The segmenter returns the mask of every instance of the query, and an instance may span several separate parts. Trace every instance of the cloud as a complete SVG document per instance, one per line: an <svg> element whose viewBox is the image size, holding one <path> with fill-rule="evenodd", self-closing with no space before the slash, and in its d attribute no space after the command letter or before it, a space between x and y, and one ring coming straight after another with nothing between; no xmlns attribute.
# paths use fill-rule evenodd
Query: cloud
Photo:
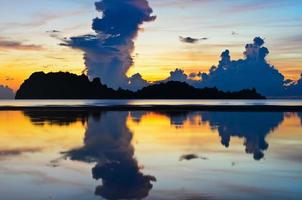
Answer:
<svg viewBox="0 0 302 200"><path fill-rule="evenodd" d="M186 160L187 161L193 160L196 159L208 160L208 158L203 156L199 156L196 154L184 154L186 155L182 155L179 160L182 161Z"/></svg>
<svg viewBox="0 0 302 200"><path fill-rule="evenodd" d="M176 69L175 70L170 72L170 76L169 78L165 80L165 82L169 81L173 81L186 82L188 78L189 77L185 74L184 70L178 68Z"/></svg>
<svg viewBox="0 0 302 200"><path fill-rule="evenodd" d="M142 24L146 22L154 21L156 17L152 16L153 10L151 9L147 0L103 0L95 3L96 10L102 13L102 18L97 17L93 21L92 28L96 33L92 35L85 35L71 38L64 41L63 45L82 50L84 53L84 58L87 69L88 76L91 78L99 77L102 81L110 87L117 89L119 87L128 88L129 84L129 78L125 75L129 69L133 64L132 54L134 50L134 40L137 36Z"/></svg>
<svg viewBox="0 0 302 200"><path fill-rule="evenodd" d="M16 148L14 149L0 149L0 158L5 157L17 156L21 155L25 153L34 153L39 152L43 149L39 148Z"/></svg>
<svg viewBox="0 0 302 200"><path fill-rule="evenodd" d="M185 81L190 84L198 88L211 87L216 87L221 90L226 91L238 91L244 89L250 89L254 88L263 95L268 96L281 96L285 95L284 90L284 84L285 80L283 75L276 69L266 61L266 57L269 53L269 50L264 46L264 40L259 37L255 37L253 43L248 44L245 46L244 59L234 60L231 59L231 55L229 50L223 51L218 65L211 67L208 73L196 73L194 77L186 75L184 71L180 69L171 72L167 80ZM195 80L197 75L200 80Z"/></svg>
<svg viewBox="0 0 302 200"><path fill-rule="evenodd" d="M142 78L141 74L138 73L133 75L129 78L129 84L128 89L135 91L139 90L140 89L149 85L150 83Z"/></svg>
<svg viewBox="0 0 302 200"><path fill-rule="evenodd" d="M17 50L32 51L36 51L41 50L44 48L40 45L28 44L23 44L22 42L10 40L7 40L3 38L0 38L0 50Z"/></svg>
<svg viewBox="0 0 302 200"><path fill-rule="evenodd" d="M187 155L183 155L180 157L180 161L186 160L190 161L189 160L197 159L200 157L198 155L194 154L185 154Z"/></svg>
<svg viewBox="0 0 302 200"><path fill-rule="evenodd" d="M15 95L14 91L10 88L7 86L0 85L0 99L14 99Z"/></svg>
<svg viewBox="0 0 302 200"><path fill-rule="evenodd" d="M60 33L62 31L57 30L53 29L55 30L45 31L48 33Z"/></svg>
<svg viewBox="0 0 302 200"><path fill-rule="evenodd" d="M301 98L302 96L302 75L301 73L301 78L297 81L295 82L288 80L289 82L285 89L286 92L284 93L288 96L291 97Z"/></svg>
<svg viewBox="0 0 302 200"><path fill-rule="evenodd" d="M269 64L267 62L265 58L270 53L266 47L263 47L264 43L263 39L259 37L255 37L253 43L245 45L246 50L244 53L245 59L231 60L230 52L228 50L224 51L221 55L221 59L218 66L211 69L207 75L202 78L201 86L206 87L217 87L225 91L232 91L245 89L250 88L256 88L258 92L264 95L269 96L278 96L282 95L283 91L284 77L279 71Z"/></svg>
<svg viewBox="0 0 302 200"><path fill-rule="evenodd" d="M184 43L194 44L200 41L204 40L208 40L208 38L204 37L203 38L199 38L185 37L179 36L179 40Z"/></svg>
<svg viewBox="0 0 302 200"><path fill-rule="evenodd" d="M238 36L240 34L238 32L234 31L232 31L231 34L233 36Z"/></svg>

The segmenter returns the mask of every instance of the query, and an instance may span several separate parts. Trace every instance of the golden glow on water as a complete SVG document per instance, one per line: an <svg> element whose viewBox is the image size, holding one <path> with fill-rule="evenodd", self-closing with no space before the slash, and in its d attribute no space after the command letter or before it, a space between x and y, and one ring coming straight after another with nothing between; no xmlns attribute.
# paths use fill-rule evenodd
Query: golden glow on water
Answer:
<svg viewBox="0 0 302 200"><path fill-rule="evenodd" d="M0 114L0 125L1 129L0 134L0 151L6 150L7 151L12 151L15 149L19 150L26 149L35 149L43 151L56 151L59 149L63 150L64 149L66 150L83 145L84 127L81 121L78 121L67 126L61 126L46 124L37 126L32 123L28 117L25 117L23 113L18 111L2 111Z"/></svg>
<svg viewBox="0 0 302 200"><path fill-rule="evenodd" d="M300 176L302 161L301 157L302 143L301 114L297 113L276 113L222 112L177 112L109 111L101 113L74 112L36 112L0 111L0 184L10 188L0 188L1 195L5 197L18 197L17 191L22 191L27 199L44 199L45 194L56 194L58 199L79 200L87 198L92 199L100 199L93 194L102 183L102 178L96 182L93 178L100 173L103 178L110 177L107 181L114 181L116 176L120 179L123 174L123 170L130 170L134 177L149 176L155 177L157 181L152 182L153 188L143 188L144 184L139 184L139 188L151 198L157 199L167 195L183 199L188 194L195 194L199 197L204 195L220 198L225 197L237 197L241 199L252 194L262 199L263 193L274 190L287 191L280 194L276 194L286 198L301 194L298 186L301 182ZM109 162L110 169L115 169L110 163L120 163L117 169L122 171L108 170L106 176L102 176L104 168ZM127 184L133 180L129 178L120 184ZM193 156L193 160L185 159L186 156ZM108 185L110 191L117 191ZM263 153L263 157L259 156L259 151ZM229 137L229 144L225 141ZM127 173L125 177L132 176ZM264 148L266 141L268 146Z"/></svg>
<svg viewBox="0 0 302 200"><path fill-rule="evenodd" d="M219 141L218 134L215 134L215 131L211 130L209 125L201 122L200 116L195 116L193 119L187 120L181 125L171 125L171 121L169 117L165 115L157 113L148 113L142 117L140 122L133 121L129 116L127 123L129 128L134 134L134 141L141 143L150 144L167 147L167 145L172 148L181 147L189 147L191 148L200 146L204 146L204 144L209 144L207 145L215 144L217 140Z"/></svg>

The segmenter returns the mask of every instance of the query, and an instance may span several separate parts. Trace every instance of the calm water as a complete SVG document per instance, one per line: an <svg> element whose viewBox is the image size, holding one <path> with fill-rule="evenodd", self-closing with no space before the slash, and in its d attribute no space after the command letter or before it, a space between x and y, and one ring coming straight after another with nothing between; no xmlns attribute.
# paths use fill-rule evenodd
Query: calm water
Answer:
<svg viewBox="0 0 302 200"><path fill-rule="evenodd" d="M136 106L161 105L224 105L271 105L276 106L274 105L281 106L302 106L302 99L269 99L267 100L0 100L0 107L5 106L22 107L26 106L29 107L34 106L38 107L38 106L42 107L47 106L82 106L107 106L132 105Z"/></svg>
<svg viewBox="0 0 302 200"><path fill-rule="evenodd" d="M98 112L94 113L73 111L62 112L14 111L0 111L0 199L7 200L44 200L48 199L69 200L122 199L181 199L185 200L218 199L301 199L302 195L302 113L260 112L145 112L141 111L131 112Z"/></svg>

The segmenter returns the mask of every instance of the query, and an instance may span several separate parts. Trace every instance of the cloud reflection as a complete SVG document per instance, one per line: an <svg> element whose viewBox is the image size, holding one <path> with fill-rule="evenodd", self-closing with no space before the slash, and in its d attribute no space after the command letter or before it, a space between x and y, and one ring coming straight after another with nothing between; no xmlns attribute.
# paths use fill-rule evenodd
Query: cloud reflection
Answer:
<svg viewBox="0 0 302 200"><path fill-rule="evenodd" d="M71 150L66 154L71 160L75 160L87 162L97 162L96 166L92 170L93 179L102 180L102 184L96 188L95 194L103 197L107 199L141 199L148 196L149 192L153 186L151 182L156 181L155 177L143 174L137 161L134 157L134 148L131 143L132 135L126 124L126 120L128 116L128 112L110 112L106 113L103 113L99 119L88 117L87 128L84 140L84 146L78 149Z"/></svg>
<svg viewBox="0 0 302 200"><path fill-rule="evenodd" d="M190 121L190 123L195 123L194 117L200 116L202 120L200 124L208 123L213 130L217 130L221 139L221 144L227 148L230 146L231 138L235 137L244 139L245 150L247 154L253 154L254 160L261 160L264 156L264 151L267 150L269 145L265 139L267 136L269 134L283 122L284 118L284 113L276 112L161 112L159 113L169 117L171 121L171 125L175 126L177 128L182 128L186 121Z"/></svg>
<svg viewBox="0 0 302 200"><path fill-rule="evenodd" d="M212 128L217 130L221 138L221 144L225 146L225 147L229 147L231 138L234 137L244 138L244 144L246 153L253 154L254 160L261 160L264 156L264 151L268 149L268 144L265 140L266 136L274 130L284 119L284 114L280 113L260 112L262 113L254 112L217 112L209 113L211 112L206 112L201 114L202 116L202 120L209 123Z"/></svg>

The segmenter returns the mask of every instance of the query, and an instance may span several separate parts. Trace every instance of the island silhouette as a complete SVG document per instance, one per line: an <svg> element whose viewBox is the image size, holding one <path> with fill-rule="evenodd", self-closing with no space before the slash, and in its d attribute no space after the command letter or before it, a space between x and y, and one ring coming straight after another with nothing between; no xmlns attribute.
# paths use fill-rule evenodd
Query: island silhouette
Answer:
<svg viewBox="0 0 302 200"><path fill-rule="evenodd" d="M85 74L78 75L67 72L56 72L49 73L39 72L35 72L22 84L16 94L16 99L265 99L265 97L260 94L254 89L246 89L235 92L226 92L218 90L216 87L212 88L204 88L200 89L192 86L187 83L178 81L171 81L158 83L147 86L137 91L132 91L119 88L116 90L108 87L101 82L100 78L96 78L91 81L89 79Z"/></svg>

